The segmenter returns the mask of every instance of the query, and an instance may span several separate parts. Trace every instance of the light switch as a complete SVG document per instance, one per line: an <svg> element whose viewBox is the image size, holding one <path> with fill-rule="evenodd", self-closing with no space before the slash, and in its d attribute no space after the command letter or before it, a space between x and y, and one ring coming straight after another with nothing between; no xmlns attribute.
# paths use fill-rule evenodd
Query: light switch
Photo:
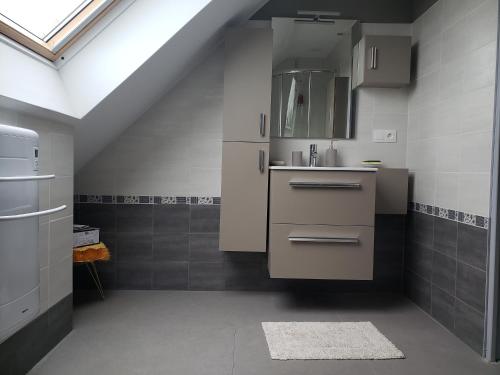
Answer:
<svg viewBox="0 0 500 375"><path fill-rule="evenodd" d="M380 143L397 143L397 131L393 129L375 129L372 134L372 138L373 142Z"/></svg>

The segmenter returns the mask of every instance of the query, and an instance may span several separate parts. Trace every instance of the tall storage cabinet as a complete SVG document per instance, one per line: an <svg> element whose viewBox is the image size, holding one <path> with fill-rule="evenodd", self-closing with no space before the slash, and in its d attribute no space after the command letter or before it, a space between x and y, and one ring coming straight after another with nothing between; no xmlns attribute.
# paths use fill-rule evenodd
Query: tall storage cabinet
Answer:
<svg viewBox="0 0 500 375"><path fill-rule="evenodd" d="M225 53L223 133L221 211L219 248L223 251L256 252L265 252L267 244L267 219L269 140L269 120L271 97L272 69L272 47L273 41L271 29L251 28L230 29L226 34Z"/></svg>

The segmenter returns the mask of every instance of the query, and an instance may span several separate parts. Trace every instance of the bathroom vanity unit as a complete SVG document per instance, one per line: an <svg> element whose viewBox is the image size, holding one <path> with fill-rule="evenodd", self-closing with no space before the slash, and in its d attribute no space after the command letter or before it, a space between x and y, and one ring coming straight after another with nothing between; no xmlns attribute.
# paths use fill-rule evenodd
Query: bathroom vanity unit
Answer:
<svg viewBox="0 0 500 375"><path fill-rule="evenodd" d="M269 167L270 137L293 138L316 137L320 134L323 139L349 139L353 137L351 117L345 114L351 112L352 27L356 22L346 20L326 29L328 43L324 43L323 55L330 57L319 61L335 68L329 73L311 66L301 66L311 60L299 58L296 49L278 44L292 27L300 36L301 26L289 19L273 19L273 28L263 27L230 29L226 35L225 48L223 134L221 181L221 199L219 249L226 252L268 252L270 277L275 278L362 280L373 280L375 213L402 215L406 214L408 170L404 169L346 168L316 167L318 147L310 147L310 167ZM348 83L347 95L336 95L338 87L336 78L343 78ZM379 43L379 68L385 67L386 44ZM328 48L334 44L338 47L335 54ZM311 32L311 44L318 38ZM295 65L290 69L283 69L290 64Z"/></svg>
<svg viewBox="0 0 500 375"><path fill-rule="evenodd" d="M376 178L377 168L334 168L270 167L270 197L268 258L270 277L276 278L360 280L373 280L373 273Z"/></svg>

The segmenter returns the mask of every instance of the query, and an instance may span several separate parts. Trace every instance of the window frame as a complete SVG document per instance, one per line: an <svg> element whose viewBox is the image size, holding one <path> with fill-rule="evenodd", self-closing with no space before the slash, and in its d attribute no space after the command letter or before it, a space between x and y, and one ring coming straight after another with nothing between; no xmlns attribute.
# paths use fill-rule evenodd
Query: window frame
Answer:
<svg viewBox="0 0 500 375"><path fill-rule="evenodd" d="M120 0L93 0L70 18L57 32L55 32L46 42L36 37L4 16L0 14L0 33L41 56L53 62L62 57L63 53L81 37L86 32L91 28L115 6L117 5Z"/></svg>

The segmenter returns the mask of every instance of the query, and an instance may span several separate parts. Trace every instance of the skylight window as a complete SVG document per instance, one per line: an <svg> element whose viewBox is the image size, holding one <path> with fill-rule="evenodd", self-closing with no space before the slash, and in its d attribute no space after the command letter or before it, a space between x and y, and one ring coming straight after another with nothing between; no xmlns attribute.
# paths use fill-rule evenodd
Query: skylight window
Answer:
<svg viewBox="0 0 500 375"><path fill-rule="evenodd" d="M19 43L53 61L60 57L63 50L68 47L71 43L96 22L106 12L119 0L0 0L0 32Z"/></svg>
<svg viewBox="0 0 500 375"><path fill-rule="evenodd" d="M48 0L44 1L28 0L0 0L0 13L4 16L36 37L46 42L50 37L58 31L82 9L92 1L90 0L85 1L77 0Z"/></svg>

